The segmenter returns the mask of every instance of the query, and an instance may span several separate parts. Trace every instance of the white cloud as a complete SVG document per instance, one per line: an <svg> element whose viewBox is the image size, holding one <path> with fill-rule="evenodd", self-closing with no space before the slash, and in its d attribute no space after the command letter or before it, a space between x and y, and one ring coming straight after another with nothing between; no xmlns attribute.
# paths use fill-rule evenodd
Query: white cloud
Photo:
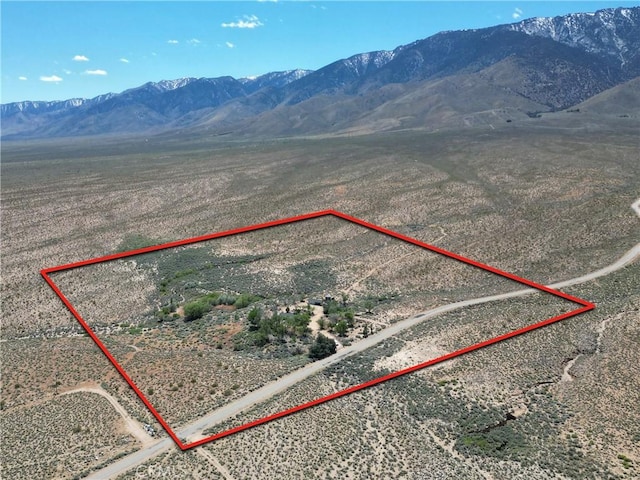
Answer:
<svg viewBox="0 0 640 480"><path fill-rule="evenodd" d="M196 38L191 38L193 39L188 40L188 43L192 45L197 45L201 43L201 41L200 40Z"/></svg>
<svg viewBox="0 0 640 480"><path fill-rule="evenodd" d="M89 58L83 55L75 55L72 59L73 61L84 62L89 61Z"/></svg>
<svg viewBox="0 0 640 480"><path fill-rule="evenodd" d="M41 81L46 82L50 82L57 83L63 81L63 79L55 75L50 75L52 76L41 76L40 79Z"/></svg>
<svg viewBox="0 0 640 480"><path fill-rule="evenodd" d="M130 63L130 61L128 59L124 58L120 58L119 61L123 63Z"/></svg>
<svg viewBox="0 0 640 480"><path fill-rule="evenodd" d="M23 76L19 76L18 79L22 81L27 81L28 79L27 77Z"/></svg>
<svg viewBox="0 0 640 480"><path fill-rule="evenodd" d="M236 46L232 43L227 41L226 43L225 41L226 46L229 48L233 48Z"/></svg>
<svg viewBox="0 0 640 480"><path fill-rule="evenodd" d="M244 17L236 22L223 23L220 25L224 28L242 28L251 29L263 26L263 24L256 15L248 15L250 16L245 15Z"/></svg>
<svg viewBox="0 0 640 480"><path fill-rule="evenodd" d="M84 73L88 75L105 76L107 75L107 71L101 69L98 69L94 70L86 70Z"/></svg>
<svg viewBox="0 0 640 480"><path fill-rule="evenodd" d="M178 44L179 42L178 40L170 39L172 40L168 40L167 43L170 44Z"/></svg>
<svg viewBox="0 0 640 480"><path fill-rule="evenodd" d="M512 18L515 19L517 19L521 17L523 13L523 11L519 8L515 8L515 10L512 14Z"/></svg>
<svg viewBox="0 0 640 480"><path fill-rule="evenodd" d="M67 69L63 69L63 72L67 75L69 75L73 73L73 72Z"/></svg>

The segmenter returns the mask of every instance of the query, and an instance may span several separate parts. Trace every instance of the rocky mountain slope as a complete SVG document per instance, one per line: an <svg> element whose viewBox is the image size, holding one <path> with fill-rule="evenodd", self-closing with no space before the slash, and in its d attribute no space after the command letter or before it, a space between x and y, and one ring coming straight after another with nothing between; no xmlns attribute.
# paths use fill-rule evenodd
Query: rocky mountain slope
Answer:
<svg viewBox="0 0 640 480"><path fill-rule="evenodd" d="M147 84L116 94L106 94L89 100L73 99L61 102L21 102L2 105L2 136L4 140L29 138L130 133L150 134L168 130L183 129L208 132L212 134L285 135L384 130L402 128L433 128L474 123L483 111L509 119L572 107L598 94L640 76L640 7L609 9L550 18L532 18L518 23L474 30L444 32L389 51L368 52L337 61L313 72L298 70L270 73L254 78L186 78Z"/></svg>

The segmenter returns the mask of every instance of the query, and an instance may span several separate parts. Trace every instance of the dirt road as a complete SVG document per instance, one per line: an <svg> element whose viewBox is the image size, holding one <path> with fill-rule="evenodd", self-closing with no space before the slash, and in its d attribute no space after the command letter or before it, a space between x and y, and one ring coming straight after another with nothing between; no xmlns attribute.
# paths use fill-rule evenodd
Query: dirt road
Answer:
<svg viewBox="0 0 640 480"><path fill-rule="evenodd" d="M319 322L324 315L324 311L322 306L314 305L310 305L306 302L301 302L297 305L301 308L307 308L308 305L312 308L313 314L310 320L309 327L314 337L315 338L321 330ZM321 333L325 336L333 340L336 344L337 351L343 348L342 344L337 337L326 330Z"/></svg>
<svg viewBox="0 0 640 480"><path fill-rule="evenodd" d="M140 424L129 415L121 404L111 395L103 389L97 386L95 387L82 387L60 393L66 395L81 392L98 394L107 399L117 412L121 416L125 423L126 430L139 441L145 447L153 443L153 439L144 429Z"/></svg>

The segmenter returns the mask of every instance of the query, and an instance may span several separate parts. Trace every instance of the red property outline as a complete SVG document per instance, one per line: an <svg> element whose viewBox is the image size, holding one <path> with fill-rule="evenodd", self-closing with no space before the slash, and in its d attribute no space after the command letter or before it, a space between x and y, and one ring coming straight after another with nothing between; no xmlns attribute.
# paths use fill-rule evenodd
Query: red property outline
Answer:
<svg viewBox="0 0 640 480"><path fill-rule="evenodd" d="M40 273L53 290L154 416L181 450L187 450L274 420L384 382L488 346L594 309L595 304L459 255L334 210L325 210L307 214L182 240L105 256L44 269ZM394 372L274 414L218 433L191 443L183 443L125 371L53 281L49 274L95 264L204 241L301 221L324 216L333 216L356 224L470 265L578 304L583 307L574 310L475 344L399 371Z"/></svg>

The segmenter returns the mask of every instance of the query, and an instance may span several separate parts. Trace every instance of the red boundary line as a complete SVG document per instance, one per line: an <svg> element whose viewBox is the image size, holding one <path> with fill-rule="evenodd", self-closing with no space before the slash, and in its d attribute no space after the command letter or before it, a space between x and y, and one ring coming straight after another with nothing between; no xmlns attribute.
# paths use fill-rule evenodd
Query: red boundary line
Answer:
<svg viewBox="0 0 640 480"><path fill-rule="evenodd" d="M325 210L307 214L182 240L114 254L44 269L40 272L45 280L85 330L182 451L187 450L210 442L327 402L427 367L494 344L594 309L595 304L565 293L456 254L334 210ZM204 241L301 221L329 215L334 216L445 256L567 300L583 306L580 308L492 338L399 371L388 374L260 419L229 429L191 443L183 443L97 336L48 274L90 265Z"/></svg>

